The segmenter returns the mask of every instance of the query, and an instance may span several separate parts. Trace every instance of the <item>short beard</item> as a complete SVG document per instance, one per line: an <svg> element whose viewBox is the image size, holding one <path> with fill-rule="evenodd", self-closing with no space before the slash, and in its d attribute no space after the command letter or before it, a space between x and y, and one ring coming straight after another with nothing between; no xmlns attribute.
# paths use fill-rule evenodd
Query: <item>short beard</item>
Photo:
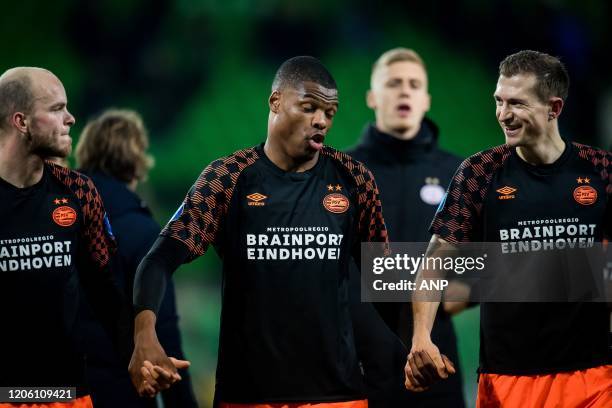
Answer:
<svg viewBox="0 0 612 408"><path fill-rule="evenodd" d="M45 139L41 137L37 137L33 136L30 132L27 132L24 137L29 147L29 152L34 155L36 155L44 159L55 157L65 158L69 156L73 147L70 145L65 149L60 148L59 146L54 144L49 138Z"/></svg>

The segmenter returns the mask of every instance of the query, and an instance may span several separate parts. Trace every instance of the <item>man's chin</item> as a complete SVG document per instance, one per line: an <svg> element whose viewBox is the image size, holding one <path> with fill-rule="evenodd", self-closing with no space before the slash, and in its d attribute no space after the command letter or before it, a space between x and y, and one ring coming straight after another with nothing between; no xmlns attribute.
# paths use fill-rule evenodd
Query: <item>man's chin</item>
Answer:
<svg viewBox="0 0 612 408"><path fill-rule="evenodd" d="M39 156L44 160L56 158L64 159L70 156L72 150L72 146L70 145L66 147L56 147L58 146L50 147L41 147L36 149L31 153L33 153Z"/></svg>
<svg viewBox="0 0 612 408"><path fill-rule="evenodd" d="M304 155L302 157L302 161L307 161L312 159L316 156L319 151L319 150L312 148L308 148Z"/></svg>
<svg viewBox="0 0 612 408"><path fill-rule="evenodd" d="M312 160L317 154L318 150L309 146L304 149L304 150L293 156L293 160L295 160L295 162L302 163Z"/></svg>

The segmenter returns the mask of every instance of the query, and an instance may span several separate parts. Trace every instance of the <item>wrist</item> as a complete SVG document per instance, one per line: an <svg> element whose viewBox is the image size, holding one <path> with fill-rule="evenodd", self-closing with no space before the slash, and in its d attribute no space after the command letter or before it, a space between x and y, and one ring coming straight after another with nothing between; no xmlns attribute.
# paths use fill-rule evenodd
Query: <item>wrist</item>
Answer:
<svg viewBox="0 0 612 408"><path fill-rule="evenodd" d="M414 333L413 334L413 343L431 342L431 338L429 330L425 328L421 329L415 329Z"/></svg>
<svg viewBox="0 0 612 408"><path fill-rule="evenodd" d="M152 340L156 338L155 326L156 322L156 316L152 311L148 310L144 310L136 315L134 325L134 339L135 343L142 341Z"/></svg>

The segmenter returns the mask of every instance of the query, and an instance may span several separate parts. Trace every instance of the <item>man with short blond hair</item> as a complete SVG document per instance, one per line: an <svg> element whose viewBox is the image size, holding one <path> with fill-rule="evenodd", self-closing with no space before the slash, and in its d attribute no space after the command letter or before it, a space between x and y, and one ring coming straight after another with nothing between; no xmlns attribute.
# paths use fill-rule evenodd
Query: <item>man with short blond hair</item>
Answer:
<svg viewBox="0 0 612 408"><path fill-rule="evenodd" d="M395 62L409 61L421 65L426 71L426 66L423 60L417 52L411 49L401 47L397 47L389 50L380 55L380 56L375 62L372 67L371 78L371 87L374 87L374 78L379 68L393 64Z"/></svg>
<svg viewBox="0 0 612 408"><path fill-rule="evenodd" d="M391 242L427 242L430 238L428 226L460 159L438 147L438 127L426 115L432 103L428 90L428 77L425 64L419 54L412 49L394 48L382 54L373 65L366 103L375 112L375 122L366 126L359 144L347 152L371 169L379 185ZM367 330L368 324L356 325L356 330L366 327L357 337L370 394L370 407L423 407L427 406L464 407L460 374L447 382L439 384L426 393L417 395L405 391L402 368L406 361L407 349L411 343L411 303L375 303L376 308L390 329L400 338L404 345L391 338L381 330ZM438 315L435 335L441 342L441 350L453 360L457 361L456 337L450 316L464 308L466 303L447 303ZM370 325L376 325L375 320L371 319ZM353 296L359 301L359 293Z"/></svg>

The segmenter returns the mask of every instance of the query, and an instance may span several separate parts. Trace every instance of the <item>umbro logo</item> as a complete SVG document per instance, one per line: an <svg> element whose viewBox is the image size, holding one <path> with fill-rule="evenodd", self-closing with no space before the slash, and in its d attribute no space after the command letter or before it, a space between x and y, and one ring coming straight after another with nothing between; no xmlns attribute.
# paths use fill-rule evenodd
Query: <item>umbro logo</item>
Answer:
<svg viewBox="0 0 612 408"><path fill-rule="evenodd" d="M517 197L512 193L516 193L517 189L509 186L505 186L496 190L501 195L497 197L499 198L497 199L504 200L513 199Z"/></svg>
<svg viewBox="0 0 612 408"><path fill-rule="evenodd" d="M250 206L264 206L265 204L264 200L268 198L267 196L259 193L252 193L254 194L247 195L246 198L248 199L248 203L246 203Z"/></svg>

